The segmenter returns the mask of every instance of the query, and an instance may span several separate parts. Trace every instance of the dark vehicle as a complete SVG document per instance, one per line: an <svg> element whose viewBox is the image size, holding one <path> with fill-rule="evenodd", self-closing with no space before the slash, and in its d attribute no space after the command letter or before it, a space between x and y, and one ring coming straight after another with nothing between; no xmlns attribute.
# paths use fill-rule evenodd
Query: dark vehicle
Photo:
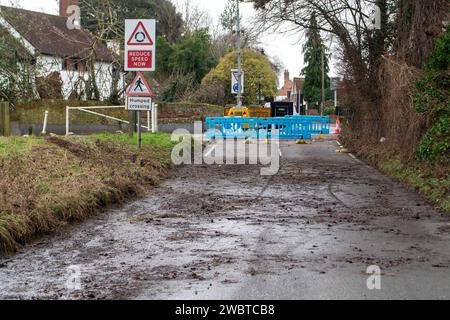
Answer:
<svg viewBox="0 0 450 320"><path fill-rule="evenodd" d="M294 103L292 102L272 102L271 105L272 117L281 117L290 116L294 115Z"/></svg>

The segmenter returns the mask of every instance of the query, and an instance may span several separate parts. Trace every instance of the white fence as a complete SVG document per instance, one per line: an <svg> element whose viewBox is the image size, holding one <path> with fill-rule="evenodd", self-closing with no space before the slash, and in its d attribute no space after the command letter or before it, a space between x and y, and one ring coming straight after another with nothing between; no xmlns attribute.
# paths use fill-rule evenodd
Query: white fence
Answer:
<svg viewBox="0 0 450 320"><path fill-rule="evenodd" d="M92 110L111 109L125 109L125 106L103 106L81 107L72 107L66 106L66 135L71 135L70 128L70 111L75 110L87 113L93 115L111 120L130 125L129 121L121 119L100 113ZM157 118L157 105L153 103L151 111L147 111L147 126L141 125L141 128L143 128L154 133L158 131Z"/></svg>

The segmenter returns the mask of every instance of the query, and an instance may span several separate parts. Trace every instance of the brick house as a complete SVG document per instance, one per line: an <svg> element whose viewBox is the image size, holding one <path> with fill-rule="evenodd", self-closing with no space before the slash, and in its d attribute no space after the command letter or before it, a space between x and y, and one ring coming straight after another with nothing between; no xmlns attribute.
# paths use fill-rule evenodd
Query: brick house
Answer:
<svg viewBox="0 0 450 320"><path fill-rule="evenodd" d="M283 101L290 98L293 88L293 82L294 81L290 80L290 74L288 70L285 70L284 73L284 80L283 85L279 90L277 96L277 101Z"/></svg>
<svg viewBox="0 0 450 320"><path fill-rule="evenodd" d="M284 75L284 83L278 92L276 99L276 101L290 102L294 102L294 108L298 109L299 106L306 103L303 101L302 92L303 88L305 79L302 77L294 77L292 81L290 78L290 74L288 70L285 70Z"/></svg>

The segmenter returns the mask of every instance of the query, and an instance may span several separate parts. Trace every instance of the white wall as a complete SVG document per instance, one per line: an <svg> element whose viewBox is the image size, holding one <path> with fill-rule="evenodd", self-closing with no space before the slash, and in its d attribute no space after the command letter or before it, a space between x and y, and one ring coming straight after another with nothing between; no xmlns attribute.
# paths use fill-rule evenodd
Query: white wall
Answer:
<svg viewBox="0 0 450 320"><path fill-rule="evenodd" d="M67 100L76 87L78 93L84 90L84 82L89 79L89 72L80 73L75 71L68 71L62 70L63 59L61 58L45 55L38 55L34 47L19 34L4 18L0 17L0 26L5 27L12 36L21 42L24 47L29 51L32 56L36 56L36 76L47 76L52 72L59 72L63 83L63 96ZM104 100L109 98L111 93L112 79L112 65L108 63L100 63L95 63L96 82L100 93L100 99ZM124 86L123 82L124 76L122 73L118 84L119 90L122 90Z"/></svg>
<svg viewBox="0 0 450 320"><path fill-rule="evenodd" d="M84 82L89 79L89 72L84 72L82 73L74 71L68 71L62 70L63 58L42 55L37 57L37 65L38 73L42 76L47 76L52 72L59 72L63 83L63 95L65 99L68 99L71 93L77 88L77 92L79 93L85 89ZM96 62L95 67L96 83L100 93L100 99L105 100L109 98L111 93L112 79L112 64L107 63ZM118 84L119 90L123 88L123 74Z"/></svg>

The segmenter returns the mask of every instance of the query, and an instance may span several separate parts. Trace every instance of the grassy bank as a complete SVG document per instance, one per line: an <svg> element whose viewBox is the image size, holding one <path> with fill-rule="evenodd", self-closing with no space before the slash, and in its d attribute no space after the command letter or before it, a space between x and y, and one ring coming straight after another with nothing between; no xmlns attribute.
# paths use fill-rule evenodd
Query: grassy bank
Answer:
<svg viewBox="0 0 450 320"><path fill-rule="evenodd" d="M419 192L431 203L446 212L450 214L450 169L448 164L437 164L433 165L425 163L415 158L406 159L380 143L368 143L362 144L357 140L341 139L341 142L362 159L377 167L381 171Z"/></svg>
<svg viewBox="0 0 450 320"><path fill-rule="evenodd" d="M401 161L397 156L379 163L380 169L387 174L405 183L423 194L429 201L438 206L448 213L450 213L450 175L443 176L437 175L435 170L424 165L412 164L407 164Z"/></svg>
<svg viewBox="0 0 450 320"><path fill-rule="evenodd" d="M0 252L12 252L38 235L56 230L69 223L79 221L110 205L123 202L129 199L145 193L149 187L157 185L159 180L165 176L170 165L170 157L172 146L169 134L144 134L142 151L138 151L134 141L130 141L127 135L100 134L86 137L57 138L53 137L44 138L0 137Z"/></svg>

